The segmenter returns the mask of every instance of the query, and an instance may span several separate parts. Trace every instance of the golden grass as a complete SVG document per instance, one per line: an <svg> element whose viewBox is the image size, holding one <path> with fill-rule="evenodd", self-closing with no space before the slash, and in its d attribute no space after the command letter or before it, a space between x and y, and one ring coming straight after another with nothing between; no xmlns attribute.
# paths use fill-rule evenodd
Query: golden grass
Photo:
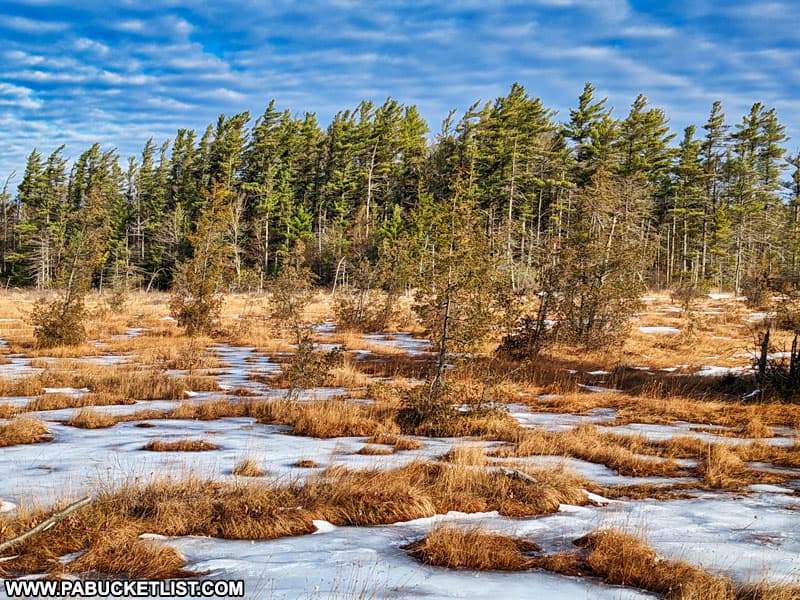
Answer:
<svg viewBox="0 0 800 600"><path fill-rule="evenodd" d="M236 463L232 471L234 475L246 477L262 477L266 475L266 472L261 468L256 460L252 458L244 458Z"/></svg>
<svg viewBox="0 0 800 600"><path fill-rule="evenodd" d="M16 417L5 424L0 425L0 447L5 447L14 445L31 444L46 442L53 440L45 424L38 420L28 417Z"/></svg>
<svg viewBox="0 0 800 600"><path fill-rule="evenodd" d="M334 399L310 402L279 401L260 404L263 414L258 418L264 423L290 425L294 434L308 437L321 438L364 436L399 433L398 427L394 421L396 410L388 406L376 404L353 404Z"/></svg>
<svg viewBox="0 0 800 600"><path fill-rule="evenodd" d="M302 483L280 484L274 481L223 483L195 479L163 479L144 482L133 480L117 489L101 491L93 504L83 509L32 539L14 548L16 558L0 563L0 571L16 574L54 572L61 567L54 558L83 550L105 556L103 532L122 529L134 536L147 532L171 536L200 535L231 539L268 539L314 532L313 519L325 519L336 525L377 525L409 520L454 510L473 512L495 510L510 516L531 516L556 512L561 503L584 504L587 498L581 489L589 484L566 472L555 470L531 472L537 483L525 483L494 470L476 468L470 465L415 462L400 469L357 471L335 466L313 475ZM8 539L43 519L49 511L23 509L0 521L0 540ZM108 561L117 573L133 567Z"/></svg>
<svg viewBox="0 0 800 600"><path fill-rule="evenodd" d="M394 453L394 449L392 448L379 445L368 444L361 447L355 454L361 455L376 456L386 455L390 455Z"/></svg>
<svg viewBox="0 0 800 600"><path fill-rule="evenodd" d="M13 417L17 415L21 410L19 407L7 404L0 404L0 419L8 419Z"/></svg>
<svg viewBox="0 0 800 600"><path fill-rule="evenodd" d="M172 441L152 440L143 446L142 450L158 452L197 452L219 450L220 446L202 439L183 439Z"/></svg>
<svg viewBox="0 0 800 600"><path fill-rule="evenodd" d="M220 367L222 363L208 348L215 342L212 338L198 337L193 338L182 335L170 335L166 344L162 330L152 329L132 338L113 341L106 350L116 354L131 353L136 363L140 365L153 367L157 369L174 369L192 371L202 369L212 369Z"/></svg>
<svg viewBox="0 0 800 600"><path fill-rule="evenodd" d="M393 446L395 451L406 451L418 449L421 447L422 443L415 439L392 434L379 434L364 440L368 444L377 444Z"/></svg>
<svg viewBox="0 0 800 600"><path fill-rule="evenodd" d="M91 429L106 428L114 426L119 420L113 415L106 413L97 411L90 407L86 407L71 416L67 422L68 425L79 428L86 429Z"/></svg>
<svg viewBox="0 0 800 600"><path fill-rule="evenodd" d="M69 571L75 573L84 573L92 571L110 575L124 575L131 578L158 579L188 577L196 574L184 569L186 560L179 551L168 545L151 540L139 539L135 529L130 527L121 527L102 532L89 550L66 566Z"/></svg>
<svg viewBox="0 0 800 600"><path fill-rule="evenodd" d="M708 573L685 562L660 559L653 550L636 537L615 530L603 530L592 533L579 541L588 551L586 562L589 572L593 575L602 577L605 583L631 586L661 594L665 597L686 600L726 600L734 598L733 584L729 579Z"/></svg>
<svg viewBox="0 0 800 600"><path fill-rule="evenodd" d="M219 388L214 378L194 375L186 376L173 376L159 371L125 366L113 366L90 364L76 361L65 365L66 369L51 367L38 374L16 379L0 379L0 396L24 396L41 395L44 387L59 387L86 388L95 394L102 394L89 400L77 399L69 401L63 398L62 402L95 402L99 404L125 404L137 400L182 399L186 390L203 391L214 391ZM53 394L45 394L38 402L44 403L51 402L45 397Z"/></svg>
<svg viewBox="0 0 800 600"><path fill-rule="evenodd" d="M525 430L520 439L512 448L500 448L494 455L504 457L513 456L520 457L538 455L568 456L605 465L623 475L636 477L655 476L673 477L685 474L672 460L653 458L640 455L647 450L647 439L637 436L617 436L600 432L594 425L583 424L567 432L551 432L541 429Z"/></svg>
<svg viewBox="0 0 800 600"><path fill-rule="evenodd" d="M326 386L332 387L355 388L366 387L370 382L369 377L360 371L357 366L350 361L346 360L342 366L332 369L325 381Z"/></svg>
<svg viewBox="0 0 800 600"><path fill-rule="evenodd" d="M489 462L482 446L466 445L456 445L442 458L450 462L463 465L478 466L485 466Z"/></svg>
<svg viewBox="0 0 800 600"><path fill-rule="evenodd" d="M529 568L531 561L528 554L542 550L538 545L530 541L489 532L478 528L464 529L448 526L440 526L431 530L424 538L402 547L421 562L436 566L457 569L518 571Z"/></svg>
<svg viewBox="0 0 800 600"><path fill-rule="evenodd" d="M435 527L423 538L403 547L413 556L426 564L455 569L520 571L538 568L569 576L589 576L601 578L605 584L626 586L653 592L668 600L797 600L800 588L795 584L735 584L731 579L705 571L686 562L664 559L637 537L615 530L598 530L575 541L581 550L545 555L539 555L540 549L534 542L476 528L463 529L445 525Z"/></svg>
<svg viewBox="0 0 800 600"><path fill-rule="evenodd" d="M106 392L100 393L93 393L81 395L74 395L59 393L50 393L41 395L26 404L25 411L37 411L56 410L68 408L78 408L94 406L125 405L134 404L135 400L130 399L114 394Z"/></svg>

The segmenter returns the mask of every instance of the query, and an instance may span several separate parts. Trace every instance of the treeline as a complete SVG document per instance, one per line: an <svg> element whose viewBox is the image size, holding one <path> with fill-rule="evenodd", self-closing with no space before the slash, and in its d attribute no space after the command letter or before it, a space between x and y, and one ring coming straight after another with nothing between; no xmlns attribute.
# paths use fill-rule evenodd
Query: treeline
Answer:
<svg viewBox="0 0 800 600"><path fill-rule="evenodd" d="M773 276L796 277L800 268L800 154L790 156L783 145L788 141L775 110L758 103L733 126L715 102L705 125L687 127L679 139L670 129L665 111L650 106L643 94L636 98L625 117L615 116L589 83L563 123L540 100L515 83L507 95L485 104L474 103L461 117L452 112L433 137L416 108L389 99L383 105L362 102L354 110L341 111L324 130L311 112L301 117L277 109L273 101L257 119L248 113L220 117L199 136L194 130L179 129L173 141L146 143L140 156L124 162L115 150L104 150L97 143L70 162L62 146L48 153L31 152L16 194L5 188L0 199L0 273L7 285L58 287L70 271L76 237L104 235L92 278L93 286L140 285L148 288L171 288L180 265L193 258L198 223L213 197L224 197L214 210L225 214L225 242L230 250L230 276L226 278L231 289L257 289L298 257L298 248L320 283L355 282L362 287L420 285L415 279L427 271L421 257L417 269L392 269L404 254L424 257L433 264L448 244L430 224L437 223L450 232L456 220L485 241L496 269L508 276L514 290L542 288L544 281L560 274L560 263L587 263L575 271L580 280L560 282L569 286L587 285L586 278L598 277L599 287L612 275L619 285L628 285L614 273L629 270L629 275L652 287L713 286L738 292L750 281ZM97 226L87 233L87 213Z"/></svg>

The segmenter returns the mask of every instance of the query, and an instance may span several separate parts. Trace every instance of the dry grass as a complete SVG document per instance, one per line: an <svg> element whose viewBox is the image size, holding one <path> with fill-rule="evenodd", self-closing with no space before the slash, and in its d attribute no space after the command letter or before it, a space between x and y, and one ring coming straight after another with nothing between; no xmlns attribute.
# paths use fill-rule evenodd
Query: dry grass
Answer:
<svg viewBox="0 0 800 600"><path fill-rule="evenodd" d="M394 448L378 445L368 444L361 447L355 454L361 455L376 456L381 456L390 455L394 453Z"/></svg>
<svg viewBox="0 0 800 600"><path fill-rule="evenodd" d="M733 584L729 579L708 573L684 562L660 559L653 550L637 538L621 532L612 530L603 530L591 534L578 541L587 550L586 563L589 573L603 578L604 582L616 585L625 585L647 590L660 594L667 598L687 600L726 600L734 598Z"/></svg>
<svg viewBox="0 0 800 600"><path fill-rule="evenodd" d="M751 472L732 448L723 444L713 444L708 446L707 451L698 466L698 473L703 476L703 481L712 488L735 489L745 484L754 482Z"/></svg>
<svg viewBox="0 0 800 600"><path fill-rule="evenodd" d="M192 371L203 369L214 369L222 366L220 360L207 348L215 342L210 338L178 336L171 336L167 345L157 331L144 331L143 335L113 343L110 349L116 353L129 352L133 353L137 364L153 367L157 369L174 369Z"/></svg>
<svg viewBox="0 0 800 600"><path fill-rule="evenodd" d="M97 411L90 407L87 407L72 415L67 422L68 425L79 428L86 429L91 429L108 428L113 426L119 421L114 415Z"/></svg>
<svg viewBox="0 0 800 600"><path fill-rule="evenodd" d="M339 387L348 389L366 387L370 382L369 377L360 371L357 366L350 361L346 361L342 366L333 368L326 379L325 385L329 387Z"/></svg>
<svg viewBox="0 0 800 600"><path fill-rule="evenodd" d="M78 408L95 406L126 405L134 404L135 400L127 398L114 394L104 392L91 394L74 395L59 393L50 393L41 395L28 403L25 407L25 411L35 411L58 410L68 408Z"/></svg>
<svg viewBox="0 0 800 600"><path fill-rule="evenodd" d="M638 477L653 476L678 476L686 474L674 462L668 459L651 458L642 455L648 447L648 442L641 436L618 436L602 433L593 425L584 424L565 432L551 432L541 429L527 430L512 449L501 449L496 452L496 456L514 456L551 455L572 457L605 465L623 475Z"/></svg>
<svg viewBox="0 0 800 600"><path fill-rule="evenodd" d="M510 516L531 516L556 512L561 503L582 504L587 500L582 488L590 484L562 471L553 470L531 472L537 484L525 483L493 470L476 468L468 465L415 462L400 469L388 470L353 471L339 467L329 468L300 483L281 484L268 480L244 483L223 483L193 479L164 479L147 482L133 481L117 489L101 492L94 503L31 540L22 543L13 550L18 557L0 564L2 571L15 576L30 573L53 572L61 567L53 558L87 549L96 556L106 556L104 532L122 530L134 537L146 532L171 536L200 535L232 539L268 539L314 532L313 519L325 519L336 525L366 526L399 522L454 510L473 512L495 510ZM23 507L10 518L0 520L0 540L7 539L42 520L50 511L29 511ZM110 559L95 566L98 571L125 569Z"/></svg>
<svg viewBox="0 0 800 600"><path fill-rule="evenodd" d="M0 404L0 419L9 419L17 415L21 410L19 407L7 404Z"/></svg>
<svg viewBox="0 0 800 600"><path fill-rule="evenodd" d="M377 444L393 446L395 451L406 451L418 449L421 447L422 443L415 439L392 434L378 434L380 435L373 436L365 440L366 444Z"/></svg>
<svg viewBox="0 0 800 600"><path fill-rule="evenodd" d="M402 547L420 561L431 565L456 569L491 570L517 571L529 568L531 561L528 553L540 551L540 547L532 542L486 531L478 528L464 529L446 526L433 528L423 539Z"/></svg>
<svg viewBox="0 0 800 600"><path fill-rule="evenodd" d="M70 572L77 573L96 572L111 575L124 575L131 578L154 579L176 578L197 575L183 568L187 561L176 548L151 540L139 539L134 528L121 527L103 532L88 551L65 566Z"/></svg>
<svg viewBox="0 0 800 600"><path fill-rule="evenodd" d="M7 423L0 426L0 447L4 447L16 445L41 443L51 441L52 437L46 425L40 421L29 417L16 417Z"/></svg>
<svg viewBox="0 0 800 600"><path fill-rule="evenodd" d="M81 406L83 402L94 402L100 405L130 403L135 400L182 399L186 390L203 391L214 391L219 388L213 377L193 376L173 376L156 370L136 368L126 366L118 367L90 364L76 361L56 368L51 367L38 374L21 378L16 380L4 379L0 380L0 396L40 396L44 387L55 387L87 388L93 393L90 399L59 399L62 403L77 403L71 406ZM59 400L46 398L56 394L47 394L36 400L44 407L51 401L55 407Z"/></svg>
<svg viewBox="0 0 800 600"><path fill-rule="evenodd" d="M264 413L258 418L264 423L290 425L294 434L313 438L354 437L400 433L394 419L397 411L392 407L376 404L353 404L338 400L323 400L305 403L286 401L264 403L260 406Z"/></svg>
<svg viewBox="0 0 800 600"><path fill-rule="evenodd" d="M246 477L262 477L266 475L266 472L261 468L256 460L252 458L244 458L236 463L232 471L234 475Z"/></svg>
<svg viewBox="0 0 800 600"><path fill-rule="evenodd" d="M435 527L423 538L404 547L414 557L427 564L456 569L493 570L508 570L517 571L539 568L570 576L589 576L601 578L604 583L631 587L653 592L669 600L797 600L800 589L796 584L777 585L773 584L738 585L726 577L710 573L684 562L660 558L654 551L638 538L616 530L599 530L575 541L581 550L539 556L540 549L534 542L476 528L463 529L445 525Z"/></svg>
<svg viewBox="0 0 800 600"><path fill-rule="evenodd" d="M190 439L184 439L173 441L152 440L143 446L141 450L160 452L197 452L219 450L220 446L201 439L194 440Z"/></svg>
<svg viewBox="0 0 800 600"><path fill-rule="evenodd" d="M456 464L475 466L483 467L487 465L489 461L482 446L462 445L456 445L443 458L443 459Z"/></svg>

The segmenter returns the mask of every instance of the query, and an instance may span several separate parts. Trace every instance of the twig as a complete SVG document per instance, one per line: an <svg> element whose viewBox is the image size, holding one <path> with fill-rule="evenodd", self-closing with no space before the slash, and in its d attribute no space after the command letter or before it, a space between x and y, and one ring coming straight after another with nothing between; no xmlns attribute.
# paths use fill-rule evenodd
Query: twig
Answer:
<svg viewBox="0 0 800 600"><path fill-rule="evenodd" d="M521 480L527 483L538 483L538 481L533 477L519 470L505 467L500 467L499 470L502 474L513 479Z"/></svg>
<svg viewBox="0 0 800 600"><path fill-rule="evenodd" d="M68 515L89 504L94 500L90 495L68 506L62 510L54 514L33 528L15 537L0 544L0 552L3 552L34 535L49 528Z"/></svg>

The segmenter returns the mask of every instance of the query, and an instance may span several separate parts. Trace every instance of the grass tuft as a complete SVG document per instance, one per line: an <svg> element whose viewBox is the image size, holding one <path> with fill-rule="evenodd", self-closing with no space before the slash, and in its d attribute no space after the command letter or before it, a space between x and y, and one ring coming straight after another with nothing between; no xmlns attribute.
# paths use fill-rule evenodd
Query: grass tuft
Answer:
<svg viewBox="0 0 800 600"><path fill-rule="evenodd" d="M494 570L515 571L530 568L531 564L530 553L541 551L540 547L533 542L486 531L479 528L463 529L447 526L439 526L430 531L425 538L402 547L414 557L427 564L455 569Z"/></svg>
<svg viewBox="0 0 800 600"><path fill-rule="evenodd" d="M3 425L0 425L0 447L27 444L32 444L52 441L52 437L46 425L40 421L29 417L17 417Z"/></svg>
<svg viewBox="0 0 800 600"><path fill-rule="evenodd" d="M184 440L169 441L153 440L144 445L141 450L160 452L195 452L219 450L221 447L205 440L194 440L186 439Z"/></svg>
<svg viewBox="0 0 800 600"><path fill-rule="evenodd" d="M236 463L232 471L234 475L246 477L263 477L266 473L258 464L254 458L245 458Z"/></svg>

